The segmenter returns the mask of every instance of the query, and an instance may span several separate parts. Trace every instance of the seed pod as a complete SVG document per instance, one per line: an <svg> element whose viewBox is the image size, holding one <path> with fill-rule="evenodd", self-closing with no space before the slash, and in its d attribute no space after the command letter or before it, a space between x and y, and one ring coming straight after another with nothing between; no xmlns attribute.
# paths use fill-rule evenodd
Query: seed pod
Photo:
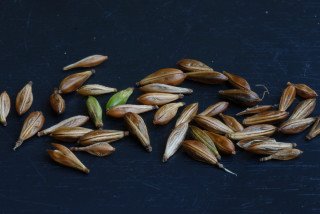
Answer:
<svg viewBox="0 0 320 214"><path fill-rule="evenodd" d="M187 133L188 129L188 123L183 123L178 126L174 128L169 137L167 141L165 151L163 157L163 162L165 162L178 150L182 143Z"/></svg>
<svg viewBox="0 0 320 214"><path fill-rule="evenodd" d="M65 142L75 142L79 140L79 138L88 133L94 130L82 127L60 127L51 133L50 136L57 140L59 140Z"/></svg>
<svg viewBox="0 0 320 214"><path fill-rule="evenodd" d="M127 101L133 92L134 88L127 88L127 89L120 91L114 94L109 100L106 105L106 109L108 110L113 107L120 105L126 104Z"/></svg>
<svg viewBox="0 0 320 214"><path fill-rule="evenodd" d="M94 96L101 95L109 93L117 92L117 90L116 88L112 88L97 84L87 84L89 85L85 85L76 90L77 93L84 96Z"/></svg>
<svg viewBox="0 0 320 214"><path fill-rule="evenodd" d="M198 61L199 60L189 59L182 59L177 62L177 66L181 69L186 72L191 72L208 71L213 71L213 69L202 62Z"/></svg>
<svg viewBox="0 0 320 214"><path fill-rule="evenodd" d="M266 124L272 123L276 123L281 121L289 116L289 113L284 111L264 111L266 112L259 113L252 116L248 117L243 120L243 124L246 125Z"/></svg>
<svg viewBox="0 0 320 214"><path fill-rule="evenodd" d="M58 89L55 89L53 93L50 97L50 104L55 113L60 114L64 113L65 109L65 102L61 95L58 93Z"/></svg>
<svg viewBox="0 0 320 214"><path fill-rule="evenodd" d="M219 91L219 94L223 97L235 103L243 106L247 106L249 107L257 105L257 103L261 102L262 101L259 97L255 92L249 90L237 89L231 89L229 90L223 90Z"/></svg>
<svg viewBox="0 0 320 214"><path fill-rule="evenodd" d="M120 118L124 117L125 114L129 112L137 113L138 114L150 111L156 109L158 109L158 106L146 105L141 105L127 104L123 104L125 105L121 105L113 107L106 112L107 115L116 118Z"/></svg>
<svg viewBox="0 0 320 214"><path fill-rule="evenodd" d="M299 103L293 112L289 119L289 120L302 119L303 119L311 115L315 108L316 104L316 99L307 99Z"/></svg>
<svg viewBox="0 0 320 214"><path fill-rule="evenodd" d="M163 93L180 94L189 94L193 93L193 91L192 89L179 87L163 84L157 83L152 83L154 84L149 84L141 87L139 88L142 92L147 93Z"/></svg>
<svg viewBox="0 0 320 214"><path fill-rule="evenodd" d="M91 118L95 125L95 127L99 129L103 127L102 114L102 109L98 101L95 97L89 96L86 103L88 111L89 114Z"/></svg>
<svg viewBox="0 0 320 214"><path fill-rule="evenodd" d="M37 111L35 112L31 112L27 118L25 119L19 138L16 143L13 149L14 150L15 150L26 140L30 138L36 134L42 127L45 121L45 119L42 113L42 112Z"/></svg>
<svg viewBox="0 0 320 214"><path fill-rule="evenodd" d="M282 124L281 125L278 129L281 133L286 134L295 134L303 132L306 129L310 126L315 122L315 118L304 118L306 119L301 119L291 120L287 121Z"/></svg>
<svg viewBox="0 0 320 214"><path fill-rule="evenodd" d="M306 137L309 141L310 140L314 138L320 134L320 118L318 117L315 122L310 131L307 135Z"/></svg>
<svg viewBox="0 0 320 214"><path fill-rule="evenodd" d="M290 85L286 87L286 88L283 92L280 101L279 106L279 110L281 111L285 111L290 107L294 100L296 96L296 88L294 86Z"/></svg>
<svg viewBox="0 0 320 214"><path fill-rule="evenodd" d="M246 139L244 139L238 142L237 144L240 148L245 149L249 148L251 145L258 144L263 142L272 143L276 143L276 140L273 138L265 137L261 136L263 137L258 137Z"/></svg>
<svg viewBox="0 0 320 214"><path fill-rule="evenodd" d="M213 132L217 134L222 134L233 133L234 131L226 125L219 120L218 119L206 116L205 116L198 115L194 117L194 121L200 126L206 130L209 131Z"/></svg>
<svg viewBox="0 0 320 214"><path fill-rule="evenodd" d="M82 147L71 147L70 150L73 151L84 151L90 154L100 157L108 156L115 152L115 148L110 145L111 144L104 142L100 142L102 143L96 143L88 146Z"/></svg>
<svg viewBox="0 0 320 214"><path fill-rule="evenodd" d="M235 147L232 141L226 137L218 134L212 133L214 132L205 131L206 133L211 139L219 151L225 154L232 154L232 155L236 154Z"/></svg>
<svg viewBox="0 0 320 214"><path fill-rule="evenodd" d="M78 115L79 116L74 116L70 118L64 120L55 125L48 128L39 132L38 133L39 138L40 136L47 135L53 132L59 128L64 127L76 127L84 125L89 119L89 117L88 116Z"/></svg>
<svg viewBox="0 0 320 214"><path fill-rule="evenodd" d="M108 59L108 56L98 55L91 55L93 56L89 56L74 63L64 67L63 70L71 70L69 69L84 67L84 68L93 67L98 65L102 63Z"/></svg>
<svg viewBox="0 0 320 214"><path fill-rule="evenodd" d="M200 71L198 72L190 72L186 74L186 77L187 79L202 83L207 84L221 84L228 80L228 78L223 74L219 72L213 71Z"/></svg>
<svg viewBox="0 0 320 214"><path fill-rule="evenodd" d="M223 74L228 77L228 82L233 86L236 88L241 89L247 90L251 90L249 83L243 78L237 75L229 73L229 72L224 71Z"/></svg>
<svg viewBox="0 0 320 214"><path fill-rule="evenodd" d="M96 131L92 131L84 135L79 139L78 143L83 146L91 145L100 142L105 142L110 143L118 140L121 139L129 134L129 132L127 131L109 130L94 130Z"/></svg>
<svg viewBox="0 0 320 214"><path fill-rule="evenodd" d="M273 154L281 150L286 149L290 149L296 147L296 144L292 143L286 143L274 141L260 141L262 142L257 142L253 143L249 146L244 148L246 151L257 154L268 155Z"/></svg>
<svg viewBox="0 0 320 214"><path fill-rule="evenodd" d="M181 102L177 102L179 103L170 103L165 105L158 109L154 116L153 123L153 124L158 125L165 125L171 121L175 116L176 115L179 108L185 105L185 103Z"/></svg>
<svg viewBox="0 0 320 214"><path fill-rule="evenodd" d="M219 168L224 170L224 171L237 176L238 175L225 168L222 164L218 162L217 158L212 154L208 147L198 141L192 140L187 140L182 143L182 146L185 152L189 155L196 160L207 163L213 165L217 166Z"/></svg>
<svg viewBox="0 0 320 214"><path fill-rule="evenodd" d="M47 150L48 153L51 158L56 162L65 166L73 168L81 171L87 174L91 171L85 166L83 164L68 148L60 144L52 143L52 147L53 146L57 149L53 150Z"/></svg>
<svg viewBox="0 0 320 214"><path fill-rule="evenodd" d="M82 86L85 81L93 74L95 73L95 70L93 69L91 70L72 74L64 78L61 82L59 88L59 93L65 94L70 93L77 90L78 88Z"/></svg>
<svg viewBox="0 0 320 214"><path fill-rule="evenodd" d="M261 162L266 161L274 159L275 160L290 160L296 158L302 154L304 152L298 149L283 149L271 155L260 159Z"/></svg>
<svg viewBox="0 0 320 214"><path fill-rule="evenodd" d="M240 131L242 131L244 128L234 117L220 113L219 115L226 125L230 128L235 132Z"/></svg>
<svg viewBox="0 0 320 214"><path fill-rule="evenodd" d="M180 116L177 120L175 126L176 127L183 123L189 123L194 117L197 113L198 109L198 103L193 103L191 104L190 104L184 108L184 109L180 115Z"/></svg>
<svg viewBox="0 0 320 214"><path fill-rule="evenodd" d="M270 136L274 134L276 130L276 127L272 125L264 124L258 124L260 125L256 125L250 126L246 128L242 131L240 132L236 132L227 134L227 137L233 140L240 140L254 138L264 136Z"/></svg>
<svg viewBox="0 0 320 214"><path fill-rule="evenodd" d="M149 75L143 79L139 82L136 83L137 86L141 86L153 83L158 83L170 85L175 85L173 86L179 85L183 82L186 77L186 74L181 71L181 70L173 68L163 68Z"/></svg>
<svg viewBox="0 0 320 214"><path fill-rule="evenodd" d="M229 104L228 102L219 102L215 104L208 107L202 112L198 115L209 116L211 116L212 117L217 115L223 112L228 108Z"/></svg>
<svg viewBox="0 0 320 214"><path fill-rule="evenodd" d="M266 105L260 106L258 105L251 108L248 108L243 111L236 114L238 116L251 114L255 114L260 113L274 109L272 108L274 107L270 105Z"/></svg>
<svg viewBox="0 0 320 214"><path fill-rule="evenodd" d="M2 126L7 126L7 121L6 119L10 111L11 105L10 98L6 91L5 91L1 93L0 98L0 122L4 125Z"/></svg>
<svg viewBox="0 0 320 214"><path fill-rule="evenodd" d="M221 158L221 157L217 149L215 144L205 131L195 126L189 126L192 135L194 139L202 143L208 147L210 151L214 154L217 159L220 160Z"/></svg>
<svg viewBox="0 0 320 214"><path fill-rule="evenodd" d="M291 85L295 87L297 95L305 99L309 99L316 98L318 96L316 92L308 86L304 84L293 84L289 82L288 81L287 85Z"/></svg>
<svg viewBox="0 0 320 214"><path fill-rule="evenodd" d="M16 98L16 110L17 112L20 116L29 110L33 102L32 84L33 84L31 80L30 82L21 89Z"/></svg>
<svg viewBox="0 0 320 214"><path fill-rule="evenodd" d="M163 105L169 103L178 99L181 99L185 96L182 94L176 94L158 93L146 93L148 94L144 94L137 98L137 101L143 104L148 105Z"/></svg>

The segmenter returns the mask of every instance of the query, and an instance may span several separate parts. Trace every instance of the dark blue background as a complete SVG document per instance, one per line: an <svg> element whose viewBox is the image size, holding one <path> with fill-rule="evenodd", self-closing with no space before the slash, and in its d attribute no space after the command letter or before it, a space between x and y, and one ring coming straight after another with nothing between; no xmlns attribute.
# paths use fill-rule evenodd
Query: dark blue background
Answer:
<svg viewBox="0 0 320 214"><path fill-rule="evenodd" d="M0 89L9 91L13 104L17 91L31 79L34 83L34 102L31 110L42 110L46 117L46 127L73 115L86 113L85 100L76 94L65 95L67 109L64 115L57 117L53 114L48 103L49 95L63 77L74 71L62 72L62 67L74 61L95 53L106 54L110 59L96 69L96 74L87 82L98 83L123 89L130 86L148 74L160 68L175 66L176 61L185 57L199 59L219 71L227 70L244 76L252 85L265 84L272 93L263 102L267 104L277 104L281 92L287 81L306 83L319 91L320 33L320 1L186 1L105 1L101 0L85 1L63 1L49 0L43 1L1 0L0 5ZM284 162L273 161L264 163L257 162L259 157L239 151L236 156L223 158L222 162L227 167L237 172L239 176L235 177L213 167L194 161L180 151L166 164L160 162L166 140L175 122L165 127L152 127L152 113L144 114L152 140L153 151L150 155L131 137L113 144L118 151L108 158L97 158L80 152L78 156L91 170L89 176L57 165L51 161L46 153L52 140L46 137L29 139L16 153L12 148L19 134L25 115L20 119L12 108L7 128L0 128L0 213L26 212L73 213L96 211L105 212L132 212L140 210L156 213L173 212L195 213L224 212L255 213L268 212L320 212L319 138L309 143L304 140L305 133L297 136L277 136L281 140L295 142L305 152L300 159ZM194 93L183 100L188 103L200 101L200 110L219 100L217 91L229 87L203 85L187 81L183 86L194 88ZM123 121L105 118L105 128L124 129ZM103 106L110 96L100 96L99 100ZM233 106L227 113L233 114L242 109ZM128 102L133 103L139 94L137 90ZM263 89L253 87L260 95Z"/></svg>

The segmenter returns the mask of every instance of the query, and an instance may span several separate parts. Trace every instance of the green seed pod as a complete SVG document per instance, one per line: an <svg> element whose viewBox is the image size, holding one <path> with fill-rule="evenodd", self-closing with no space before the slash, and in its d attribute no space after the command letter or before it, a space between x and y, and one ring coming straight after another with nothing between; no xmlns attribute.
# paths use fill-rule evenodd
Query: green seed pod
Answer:
<svg viewBox="0 0 320 214"><path fill-rule="evenodd" d="M114 94L109 100L106 105L106 109L108 110L113 107L116 106L126 104L126 103L128 99L131 95L132 94L134 89L132 88L127 88L127 89L120 91Z"/></svg>
<svg viewBox="0 0 320 214"><path fill-rule="evenodd" d="M98 101L95 97L91 96L89 96L86 103L90 117L94 123L96 127L97 128L101 128L103 127L102 114L102 109Z"/></svg>

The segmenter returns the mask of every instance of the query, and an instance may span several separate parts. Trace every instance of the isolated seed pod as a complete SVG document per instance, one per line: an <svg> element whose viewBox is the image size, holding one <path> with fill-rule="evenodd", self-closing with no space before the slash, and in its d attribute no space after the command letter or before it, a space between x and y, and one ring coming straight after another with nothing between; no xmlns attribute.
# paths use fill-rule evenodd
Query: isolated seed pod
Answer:
<svg viewBox="0 0 320 214"><path fill-rule="evenodd" d="M202 62L198 61L199 60L189 59L182 59L177 62L177 66L184 71L189 72L209 71L213 71L214 70Z"/></svg>
<svg viewBox="0 0 320 214"><path fill-rule="evenodd" d="M64 78L61 82L59 88L59 93L65 94L70 93L77 90L78 88L82 86L85 81L93 74L95 73L95 70L93 69L91 70L72 74Z"/></svg>
<svg viewBox="0 0 320 214"><path fill-rule="evenodd" d="M238 116L252 114L256 114L271 110L273 109L273 106L269 105L264 105L260 106L258 105L250 108L248 108L243 111L236 114Z"/></svg>
<svg viewBox="0 0 320 214"><path fill-rule="evenodd" d="M183 82L186 77L186 74L181 71L181 70L173 68L163 68L149 75L143 79L139 82L136 83L137 86L141 86L153 83L158 83L170 85L175 85L173 86L179 85Z"/></svg>
<svg viewBox="0 0 320 214"><path fill-rule="evenodd" d="M60 144L52 143L52 147L53 146L57 149L53 150L47 150L48 153L51 158L56 162L65 166L73 168L81 171L87 174L91 171L85 166L82 163L68 148Z"/></svg>
<svg viewBox="0 0 320 214"><path fill-rule="evenodd" d="M197 72L190 72L186 74L186 78L190 80L206 84L221 84L227 81L228 79L225 75L219 72L213 71L201 71Z"/></svg>
<svg viewBox="0 0 320 214"><path fill-rule="evenodd" d="M237 75L229 73L229 72L224 71L223 74L228 77L228 82L233 86L236 88L241 89L247 90L251 90L249 83L243 78Z"/></svg>
<svg viewBox="0 0 320 214"><path fill-rule="evenodd" d="M277 160L290 160L296 158L302 154L303 152L301 150L297 149L283 149L271 155L260 159L260 161L267 161L272 159Z"/></svg>
<svg viewBox="0 0 320 214"><path fill-rule="evenodd" d="M130 134L131 134L137 138L138 138L140 142L145 148L148 152L151 152L152 151L152 147L151 146L148 131L146 125L143 119L139 115L135 113L130 112L125 114L124 119L128 127Z"/></svg>
<svg viewBox="0 0 320 214"><path fill-rule="evenodd" d="M289 116L289 113L284 111L264 111L266 112L259 113L252 116L248 117L243 120L243 124L245 125L249 125L264 124L276 123L281 121Z"/></svg>
<svg viewBox="0 0 320 214"><path fill-rule="evenodd" d="M268 155L273 154L281 150L286 149L291 149L295 147L296 145L297 144L290 143L286 143L274 141L262 141L260 142L256 142L247 147L243 148L247 151L256 154Z"/></svg>
<svg viewBox="0 0 320 214"><path fill-rule="evenodd" d="M316 98L318 96L316 92L308 86L304 84L293 84L289 82L288 81L287 85L291 85L295 87L297 95L305 99L309 99Z"/></svg>
<svg viewBox="0 0 320 214"><path fill-rule="evenodd" d="M177 94L159 93L146 93L137 98L137 101L145 105L163 105L174 101L178 99L181 99L185 96L182 94Z"/></svg>
<svg viewBox="0 0 320 214"><path fill-rule="evenodd" d="M153 123L153 124L158 125L164 125L170 122L175 116L176 115L179 108L185 105L185 103L181 102L177 103L170 103L165 105L158 109L154 116Z"/></svg>
<svg viewBox="0 0 320 214"><path fill-rule="evenodd" d="M211 139L219 151L225 154L232 154L232 155L236 154L235 147L232 141L226 137L225 136L213 133L214 132L205 131L206 133Z"/></svg>
<svg viewBox="0 0 320 214"><path fill-rule="evenodd" d="M90 145L101 142L106 142L110 143L118 140L121 139L129 134L130 133L126 131L110 130L94 130L96 131L92 131L86 134L81 137L80 138L78 142L80 145L85 146Z"/></svg>
<svg viewBox="0 0 320 214"><path fill-rule="evenodd" d="M290 107L294 100L296 96L296 88L294 86L290 85L286 87L286 88L283 92L280 101L279 106L279 110L281 111L285 111Z"/></svg>
<svg viewBox="0 0 320 214"><path fill-rule="evenodd" d="M90 154L100 157L108 156L115 152L115 148L110 145L111 144L104 142L100 142L102 143L96 143L88 146L82 147L71 147L70 150L73 151L84 151Z"/></svg>
<svg viewBox="0 0 320 214"><path fill-rule="evenodd" d="M185 107L180 115L180 116L177 120L175 126L176 127L183 123L188 123L196 116L198 109L198 103L192 103Z"/></svg>
<svg viewBox="0 0 320 214"><path fill-rule="evenodd" d="M243 106L247 106L249 107L257 105L257 103L261 102L262 101L259 97L255 92L249 90L237 89L231 89L229 90L223 90L219 91L219 94L223 97L235 103Z"/></svg>
<svg viewBox="0 0 320 214"><path fill-rule="evenodd" d="M86 102L87 107L88 111L89 114L91 118L95 125L95 127L99 129L103 127L102 114L102 109L98 101L95 97L89 96Z"/></svg>
<svg viewBox="0 0 320 214"><path fill-rule="evenodd" d="M219 102L215 104L208 107L202 112L198 115L209 116L211 116L212 117L217 115L223 112L228 108L229 104L228 102Z"/></svg>
<svg viewBox="0 0 320 214"><path fill-rule="evenodd" d="M218 119L206 116L204 116L198 115L194 117L194 121L201 127L208 131L210 131L218 134L222 134L233 133L234 131Z"/></svg>
<svg viewBox="0 0 320 214"><path fill-rule="evenodd" d="M50 97L50 104L55 113L60 114L64 113L65 109L65 102L61 95L58 93L58 89L55 89L53 93Z"/></svg>
<svg viewBox="0 0 320 214"><path fill-rule="evenodd" d="M287 121L282 124L281 125L278 129L281 133L286 134L295 134L303 132L306 129L310 126L315 122L315 118L304 118L306 119L301 119L291 120Z"/></svg>
<svg viewBox="0 0 320 214"><path fill-rule="evenodd" d="M217 159L211 152L208 147L205 146L205 145L198 141L192 140L187 140L182 143L183 150L190 156L196 160L213 165L217 166L219 168L223 169L224 171L237 176L237 174L236 174L231 171L227 169L221 164L219 163Z"/></svg>
<svg viewBox="0 0 320 214"><path fill-rule="evenodd" d="M11 105L10 98L6 91L5 91L1 93L0 98L0 122L5 126L7 126L7 121L6 119L10 111Z"/></svg>
<svg viewBox="0 0 320 214"><path fill-rule="evenodd" d="M21 130L19 138L16 143L13 149L14 150L15 150L26 140L30 138L36 134L42 127L45 121L45 119L42 113L42 112L37 111L35 112L31 112L27 118L25 120L23 124L22 130Z"/></svg>
<svg viewBox="0 0 320 214"><path fill-rule="evenodd" d="M15 103L17 113L21 116L23 114L29 110L33 102L32 84L33 84L31 80L30 82L21 89L16 98L16 105Z"/></svg>
<svg viewBox="0 0 320 214"><path fill-rule="evenodd" d="M141 105L127 104L123 104L125 105L121 105L113 107L106 112L107 115L116 118L120 118L124 117L125 114L129 112L137 113L138 114L143 113L156 109L158 109L158 106L146 105Z"/></svg>
<svg viewBox="0 0 320 214"><path fill-rule="evenodd" d="M310 140L314 138L320 134L320 118L318 117L315 122L310 131L306 137L309 141Z"/></svg>
<svg viewBox="0 0 320 214"><path fill-rule="evenodd" d="M40 136L47 135L62 127L76 127L84 125L89 119L89 117L88 116L78 115L79 116L74 116L64 120L55 125L52 126L46 129L39 132L38 133L39 138Z"/></svg>
<svg viewBox="0 0 320 214"><path fill-rule="evenodd" d="M230 133L226 135L229 138L233 140L237 140L250 139L258 137L266 136L270 136L274 134L277 128L275 126L266 124L258 124L260 125L256 125L250 126L244 129L243 131L239 132Z"/></svg>
<svg viewBox="0 0 320 214"><path fill-rule="evenodd" d="M87 84L89 85L85 85L76 90L77 93L84 96L96 96L105 94L110 93L117 92L117 90L116 88L112 88L97 84Z"/></svg>
<svg viewBox="0 0 320 214"><path fill-rule="evenodd" d="M316 104L316 99L307 99L299 103L293 112L289 119L289 120L302 119L303 119L311 115L315 108Z"/></svg>
<svg viewBox="0 0 320 214"><path fill-rule="evenodd" d="M98 65L102 63L108 59L108 56L98 55L91 55L93 56L89 56L74 63L64 67L63 70L69 70L74 68L85 67L83 68L93 67Z"/></svg>
<svg viewBox="0 0 320 214"><path fill-rule="evenodd" d="M127 89L120 91L114 94L109 100L106 105L106 109L108 110L113 107L120 105L123 105L127 103L127 101L132 94L134 89L135 88L127 88Z"/></svg>
<svg viewBox="0 0 320 214"><path fill-rule="evenodd" d="M94 130L82 127L61 127L51 133L50 136L57 140L59 140L65 142L76 142L84 135Z"/></svg>
<svg viewBox="0 0 320 214"><path fill-rule="evenodd" d="M230 128L235 132L240 131L242 131L244 128L241 123L238 122L234 117L220 113L219 115L226 125Z"/></svg>
<svg viewBox="0 0 320 214"><path fill-rule="evenodd" d="M142 92L147 93L163 93L180 94L189 94L193 93L193 91L192 89L179 87L163 84L157 83L152 83L154 84L149 84L141 87L139 88Z"/></svg>

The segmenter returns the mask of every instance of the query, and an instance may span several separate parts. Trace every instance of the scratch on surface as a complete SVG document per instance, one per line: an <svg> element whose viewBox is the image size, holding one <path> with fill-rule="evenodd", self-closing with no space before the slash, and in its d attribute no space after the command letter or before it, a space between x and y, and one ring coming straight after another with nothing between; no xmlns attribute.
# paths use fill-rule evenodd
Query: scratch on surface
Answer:
<svg viewBox="0 0 320 214"><path fill-rule="evenodd" d="M29 161L31 165L36 172L43 181L46 182L46 179L36 167L33 162L33 160L32 162L29 158Z"/></svg>
<svg viewBox="0 0 320 214"><path fill-rule="evenodd" d="M147 186L160 191L160 188L154 185L144 182L141 183L146 186Z"/></svg>
<svg viewBox="0 0 320 214"><path fill-rule="evenodd" d="M53 207L59 207L58 205L46 203L34 201L25 200L17 199L10 197L9 197L4 194L0 193L0 197L2 197L2 198L10 200L15 202L24 203L39 205L41 205Z"/></svg>

